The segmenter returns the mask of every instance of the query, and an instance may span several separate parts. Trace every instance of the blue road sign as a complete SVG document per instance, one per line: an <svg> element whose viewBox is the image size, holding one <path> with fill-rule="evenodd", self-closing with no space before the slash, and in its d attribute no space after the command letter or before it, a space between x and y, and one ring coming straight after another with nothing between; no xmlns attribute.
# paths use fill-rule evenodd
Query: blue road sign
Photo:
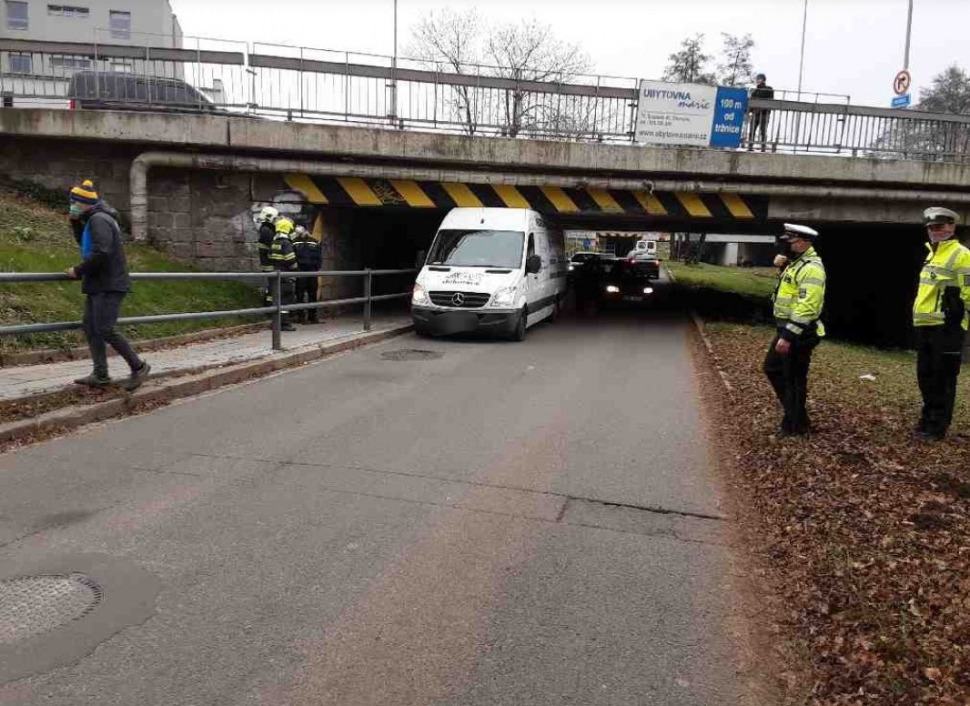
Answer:
<svg viewBox="0 0 970 706"><path fill-rule="evenodd" d="M716 95L710 145L714 147L736 148L740 146L742 135L742 128L748 104L748 92L742 88L718 87Z"/></svg>
<svg viewBox="0 0 970 706"><path fill-rule="evenodd" d="M911 95L907 93L899 96L893 97L892 102L892 108L904 108L908 107L911 103Z"/></svg>

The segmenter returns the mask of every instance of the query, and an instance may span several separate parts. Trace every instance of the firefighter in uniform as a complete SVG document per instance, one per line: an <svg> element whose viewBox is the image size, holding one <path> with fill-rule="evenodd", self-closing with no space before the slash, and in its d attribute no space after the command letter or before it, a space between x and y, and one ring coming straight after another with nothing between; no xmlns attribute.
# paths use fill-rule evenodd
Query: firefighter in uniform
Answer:
<svg viewBox="0 0 970 706"><path fill-rule="evenodd" d="M320 271L322 264L322 252L320 243L302 226L297 226L293 246L296 256L299 270L303 272L311 272ZM296 280L296 303L316 303L318 299L318 279L314 277L302 277ZM318 322L318 309L298 311L296 315L298 323L309 323L314 324Z"/></svg>
<svg viewBox="0 0 970 706"><path fill-rule="evenodd" d="M258 239L257 243L260 271L265 272L272 272L276 270L270 262L269 257L276 231L275 223L279 216L278 210L270 206L263 207L258 216L254 219L258 230ZM264 306L272 306L271 290L268 281L263 293Z"/></svg>
<svg viewBox="0 0 970 706"><path fill-rule="evenodd" d="M918 351L917 368L918 381L923 400L922 414L916 431L925 441L943 440L952 419L966 333L970 319L970 250L955 237L957 214L947 208L933 207L923 212L930 242L926 245L929 252L922 270L913 312Z"/></svg>
<svg viewBox="0 0 970 706"><path fill-rule="evenodd" d="M279 217L275 224L275 235L270 250L268 258L273 271L290 272L297 270L297 260L290 237L294 230L294 224L289 218ZM284 307L294 303L295 293L295 282L293 277L283 277L280 284L281 303ZM288 311L282 311L281 330L288 331L295 330Z"/></svg>
<svg viewBox="0 0 970 706"><path fill-rule="evenodd" d="M813 245L819 233L807 226L784 224L785 232L779 240L785 245L787 261L773 296L775 322L777 331L764 362L764 371L784 409L784 415L780 430L783 436L808 434L812 430L806 408L808 374L813 351L826 332L820 318L824 305L826 279L825 268Z"/></svg>

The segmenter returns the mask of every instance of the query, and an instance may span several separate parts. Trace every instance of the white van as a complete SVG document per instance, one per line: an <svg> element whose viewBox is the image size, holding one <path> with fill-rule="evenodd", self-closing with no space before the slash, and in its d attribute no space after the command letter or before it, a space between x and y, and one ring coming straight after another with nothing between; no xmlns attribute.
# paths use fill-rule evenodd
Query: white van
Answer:
<svg viewBox="0 0 970 706"><path fill-rule="evenodd" d="M524 339L527 327L556 314L567 287L564 236L562 231L549 225L541 215L529 209L495 208L455 208L447 214L438 231L417 278L412 299L412 317L417 334L439 336L472 331L492 332L517 340Z"/></svg>
<svg viewBox="0 0 970 706"><path fill-rule="evenodd" d="M657 240L638 240L635 244L633 253L638 253L643 252L653 254L657 253Z"/></svg>

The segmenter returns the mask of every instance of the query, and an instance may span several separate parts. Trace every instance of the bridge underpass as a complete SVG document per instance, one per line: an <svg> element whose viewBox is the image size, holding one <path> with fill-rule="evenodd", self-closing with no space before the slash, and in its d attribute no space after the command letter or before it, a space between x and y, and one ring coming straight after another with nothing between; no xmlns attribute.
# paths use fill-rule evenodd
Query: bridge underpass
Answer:
<svg viewBox="0 0 970 706"><path fill-rule="evenodd" d="M356 244L357 267L392 268L411 266L418 252L427 249L443 216L453 207L526 207L538 210L563 229L687 232L725 235L778 234L783 221L770 218L770 198L732 194L634 191L614 189L567 188L488 183L471 183L329 177L292 174L285 176L285 192L257 194L281 204L313 228L323 242L332 237ZM910 308L925 250L923 228L917 224L833 222L809 218L790 218L818 229L821 234L817 247L827 266L829 277L826 320L834 336L886 346L906 346L910 338ZM752 308L727 306L722 313L727 316L749 317Z"/></svg>

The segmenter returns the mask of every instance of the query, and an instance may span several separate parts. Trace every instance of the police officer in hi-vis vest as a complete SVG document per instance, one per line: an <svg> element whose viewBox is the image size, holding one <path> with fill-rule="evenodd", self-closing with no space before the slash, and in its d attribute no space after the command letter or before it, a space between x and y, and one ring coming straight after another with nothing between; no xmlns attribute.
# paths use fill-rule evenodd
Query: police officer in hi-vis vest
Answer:
<svg viewBox="0 0 970 706"><path fill-rule="evenodd" d="M825 268L813 245L819 233L811 228L799 225L784 224L785 233L778 239L785 245L785 255L776 262L785 265L772 299L775 306L773 310L777 333L770 346L764 365L764 371L784 409L780 432L784 436L807 434L812 430L806 408L808 374L813 351L826 332L820 318L824 306L826 279Z"/></svg>
<svg viewBox="0 0 970 706"><path fill-rule="evenodd" d="M952 421L956 397L957 383L970 316L970 252L955 236L957 215L954 211L940 207L932 207L923 212L928 235L928 254L920 276L919 286L913 309L914 324L917 336L917 375L923 402L921 418L916 430L923 440L934 441L943 439Z"/></svg>

